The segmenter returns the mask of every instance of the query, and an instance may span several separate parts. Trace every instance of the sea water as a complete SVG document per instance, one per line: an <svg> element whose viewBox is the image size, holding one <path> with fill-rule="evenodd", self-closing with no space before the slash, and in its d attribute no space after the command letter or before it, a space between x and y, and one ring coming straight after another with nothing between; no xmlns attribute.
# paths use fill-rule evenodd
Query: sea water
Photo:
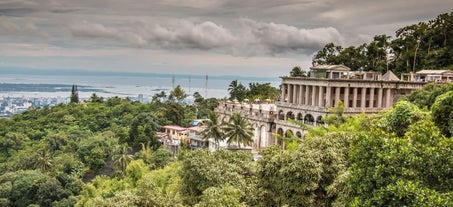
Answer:
<svg viewBox="0 0 453 207"><path fill-rule="evenodd" d="M208 97L221 98L228 97L228 88L231 81L236 80L247 87L249 83L253 82L264 83L271 83L272 86L278 87L280 83L279 77L270 77L266 78L258 77L220 76L194 75L151 74L115 73L104 73L98 74L92 73L82 74L84 73L74 74L53 74L49 73L43 74L36 73L32 74L18 73L3 73L0 70L0 83L29 84L62 84L71 86L74 84L84 88L84 90L79 92L79 98L89 98L94 92L99 96L107 98L116 96L121 97L137 97L140 95L148 99L157 93L165 92L167 96L173 88L180 85L187 94L191 95L195 92L199 92L201 96ZM33 91L19 90L10 91L0 90L0 97L28 97L32 98L45 97L70 97L70 88L67 92L63 91L58 92L46 91Z"/></svg>

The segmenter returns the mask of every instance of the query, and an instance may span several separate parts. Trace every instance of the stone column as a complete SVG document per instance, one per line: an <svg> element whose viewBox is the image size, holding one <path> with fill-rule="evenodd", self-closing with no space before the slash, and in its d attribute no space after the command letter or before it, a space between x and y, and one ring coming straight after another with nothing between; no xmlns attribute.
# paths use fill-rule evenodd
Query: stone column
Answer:
<svg viewBox="0 0 453 207"><path fill-rule="evenodd" d="M316 91L317 87L315 86L310 87L312 88L311 100L311 104L312 106L316 106L316 100L317 102L316 95L317 95Z"/></svg>
<svg viewBox="0 0 453 207"><path fill-rule="evenodd" d="M282 84L282 95L280 100L281 102L285 102L286 94L286 84Z"/></svg>
<svg viewBox="0 0 453 207"><path fill-rule="evenodd" d="M292 100L294 104L297 104L297 99L298 89L298 85L293 85L294 89L293 87L293 99Z"/></svg>
<svg viewBox="0 0 453 207"><path fill-rule="evenodd" d="M348 108L349 106L349 89L350 89L349 87L345 87L344 94L344 108Z"/></svg>
<svg viewBox="0 0 453 207"><path fill-rule="evenodd" d="M292 101L293 90L293 86L292 84L288 84L288 96L287 94L288 99L287 97L288 101L286 102L291 103L292 103L293 99Z"/></svg>
<svg viewBox="0 0 453 207"><path fill-rule="evenodd" d="M335 90L335 105L339 105L338 104L340 100L340 97L341 87L336 87Z"/></svg>
<svg viewBox="0 0 453 207"><path fill-rule="evenodd" d="M374 108L374 96L375 90L374 88L370 88L370 93L369 104L369 108Z"/></svg>
<svg viewBox="0 0 453 207"><path fill-rule="evenodd" d="M366 88L361 88L361 108L366 108Z"/></svg>
<svg viewBox="0 0 453 207"><path fill-rule="evenodd" d="M310 89L309 91L310 87L311 86L306 85L305 88L305 98L304 103L305 105L309 105L309 95Z"/></svg>
<svg viewBox="0 0 453 207"><path fill-rule="evenodd" d="M352 107L355 108L357 107L357 98L358 88L354 87L356 88L353 88L353 101L352 99L353 102Z"/></svg>
<svg viewBox="0 0 453 207"><path fill-rule="evenodd" d="M332 88L329 86L327 86L326 91L326 103L325 107L327 108L331 107L331 98Z"/></svg>
<svg viewBox="0 0 453 207"><path fill-rule="evenodd" d="M303 99L304 95L304 86L302 85L300 85L299 98L299 104L304 104L303 100L305 99Z"/></svg>
<svg viewBox="0 0 453 207"><path fill-rule="evenodd" d="M378 91L377 108L382 108L383 93L383 89L381 88L379 88Z"/></svg>
<svg viewBox="0 0 453 207"><path fill-rule="evenodd" d="M388 108L392 106L391 95L391 88L387 88L386 91L386 108Z"/></svg>
<svg viewBox="0 0 453 207"><path fill-rule="evenodd" d="M323 86L319 86L318 91L319 91L318 95L319 93L318 98L318 105L319 107L323 107L324 105L324 88Z"/></svg>

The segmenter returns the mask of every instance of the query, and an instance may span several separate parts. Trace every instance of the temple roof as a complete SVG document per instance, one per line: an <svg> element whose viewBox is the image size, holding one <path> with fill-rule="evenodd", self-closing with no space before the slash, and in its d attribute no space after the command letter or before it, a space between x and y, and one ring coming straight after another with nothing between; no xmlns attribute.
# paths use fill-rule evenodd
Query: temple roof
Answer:
<svg viewBox="0 0 453 207"><path fill-rule="evenodd" d="M388 71L382 76L382 80L391 81L398 81L400 80L393 72L389 70L390 71Z"/></svg>

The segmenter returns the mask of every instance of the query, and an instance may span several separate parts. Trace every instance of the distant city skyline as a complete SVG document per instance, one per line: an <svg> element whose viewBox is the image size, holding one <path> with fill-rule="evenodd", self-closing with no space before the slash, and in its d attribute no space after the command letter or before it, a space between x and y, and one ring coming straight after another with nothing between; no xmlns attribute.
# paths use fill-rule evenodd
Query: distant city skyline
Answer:
<svg viewBox="0 0 453 207"><path fill-rule="evenodd" d="M184 1L168 0L158 1L150 0L134 1L102 0L93 1L87 0L10 0L0 2L0 74L8 70L18 69L40 72L60 70L67 71L183 74L223 76L276 77L288 74L292 67L298 65L305 69L310 67L313 54L330 42L343 46L358 45L370 41L374 35L385 34L395 37L394 32L401 27L432 19L442 13L450 12L453 7L451 0L443 0L427 1L423 0L401 1L310 0L252 0L246 1L228 0L190 0Z"/></svg>

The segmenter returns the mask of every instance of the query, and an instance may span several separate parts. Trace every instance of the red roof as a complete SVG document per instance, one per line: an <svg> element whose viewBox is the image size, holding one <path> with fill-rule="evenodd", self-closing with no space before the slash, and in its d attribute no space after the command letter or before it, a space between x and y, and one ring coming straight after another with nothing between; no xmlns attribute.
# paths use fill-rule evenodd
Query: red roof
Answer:
<svg viewBox="0 0 453 207"><path fill-rule="evenodd" d="M180 126L174 125L165 125L167 126L163 126L163 128L172 130L181 131L186 130L188 129Z"/></svg>

